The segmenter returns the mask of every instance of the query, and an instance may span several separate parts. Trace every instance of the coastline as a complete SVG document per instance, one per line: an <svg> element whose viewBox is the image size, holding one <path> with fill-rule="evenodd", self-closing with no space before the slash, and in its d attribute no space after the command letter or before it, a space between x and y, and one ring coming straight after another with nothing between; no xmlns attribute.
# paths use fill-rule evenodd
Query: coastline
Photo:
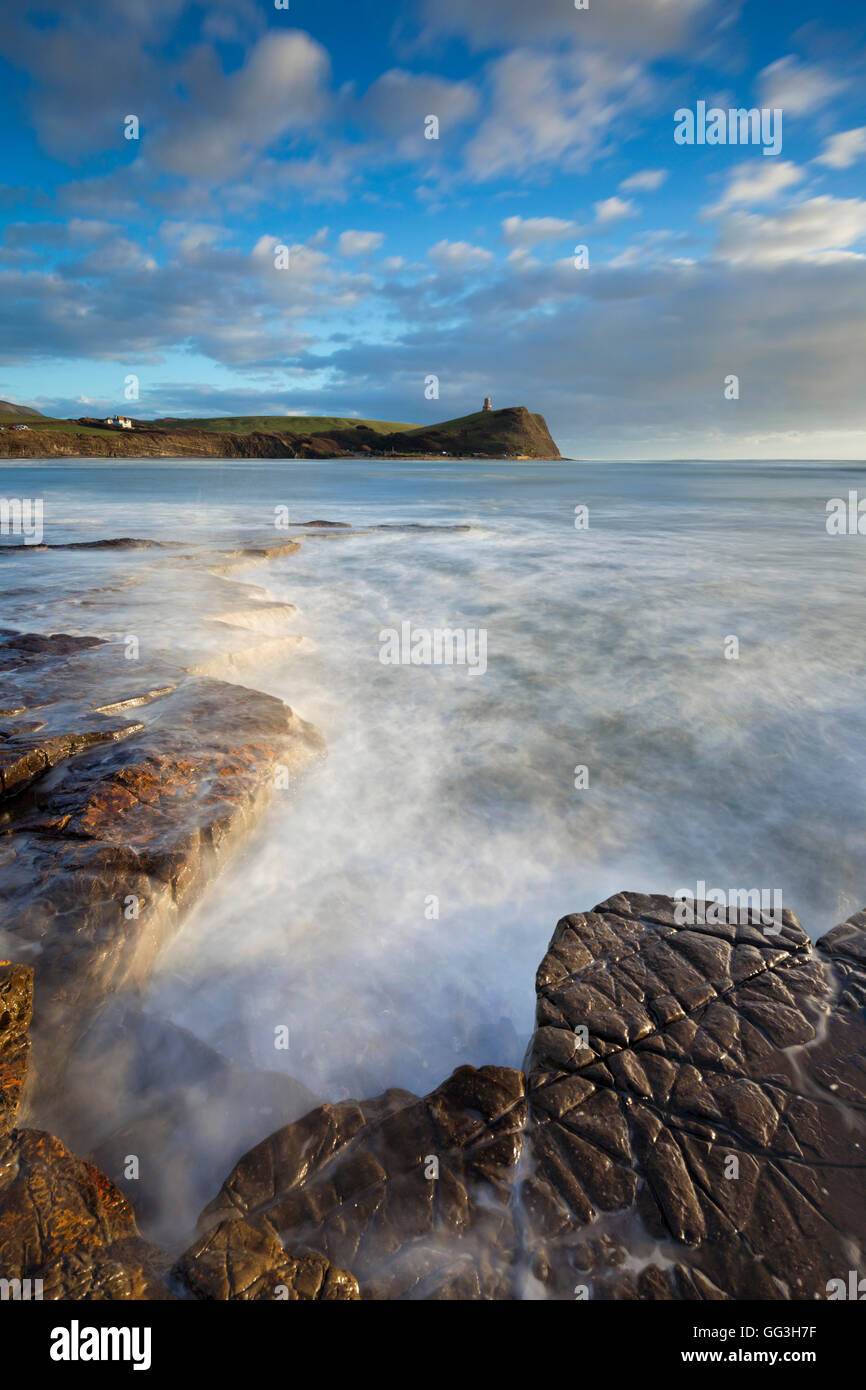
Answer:
<svg viewBox="0 0 866 1390"><path fill-rule="evenodd" d="M858 914L812 947L792 913L786 913L781 935L765 936L761 920L723 919L694 931L676 924L670 899L626 893L560 922L538 972L536 1029L525 1069L463 1066L424 1099L404 1091L323 1106L282 1086L273 1095L283 1126L265 1138L255 1093L248 1150L203 1211L197 1232L181 1230L168 1251L141 1242L130 1203L110 1175L93 1176L59 1141L14 1125L30 1047L30 968L22 963L37 942L34 1062L24 1103L44 1115L77 1067L76 1095L106 1043L87 1048L92 1019L119 994L126 1000L120 1020L108 1014L108 1045L147 1051L150 1035L130 999L143 987L159 951L257 824L274 790L273 766L302 768L325 751L319 735L275 698L244 684L215 679L272 640L292 614L244 575L300 547L295 540L220 550L123 540L122 551L158 555L184 582L208 585L225 631L198 655L190 633L183 668L156 654L134 675L105 664L112 646L99 636L2 636L18 691L5 716L21 722L4 744L5 810L22 858L60 844L48 880L69 914L81 913L74 952L54 929L58 897L15 900L3 936L13 965L0 969L8 1022L0 1035L6 1146L16 1157L12 1181L0 1182L0 1218L19 1249L16 1277L45 1279L53 1297L271 1299L285 1285L299 1298L572 1298L575 1277L601 1298L814 1298L844 1255L840 1235L859 1168L847 1114L860 1085L849 1060L864 1043L866 914ZM785 1216L776 1226L750 1225L736 1189L721 1180L732 1149L748 1167L750 1194L758 1182L778 1189ZM810 1210L821 1218L791 1284L788 1233ZM101 879L100 898L124 905L135 896L138 915L93 916L93 873ZM800 1147L798 1186L811 1192L807 1208L785 1177L792 1145ZM192 1087L202 1084L186 1039L171 1040ZM215 1072L215 1089L258 1084L221 1066ZM28 1194L40 1182L59 1192L64 1192L37 1213ZM42 729L28 727L27 686L37 684ZM338 522L312 523L319 535L363 534ZM54 724L45 696L54 690L64 727ZM329 1207L335 1163L343 1196ZM573 1041L582 1026L588 1028L585 1058ZM182 784L181 816L165 822ZM46 773L61 766L67 775L54 785ZM150 1163L160 1172L158 1135ZM80 709L70 725L70 694Z"/></svg>

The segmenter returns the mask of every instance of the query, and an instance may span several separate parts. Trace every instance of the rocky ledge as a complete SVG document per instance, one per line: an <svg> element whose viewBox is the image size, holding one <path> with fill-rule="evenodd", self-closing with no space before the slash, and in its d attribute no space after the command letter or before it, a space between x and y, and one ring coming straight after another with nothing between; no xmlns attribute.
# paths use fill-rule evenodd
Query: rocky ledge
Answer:
<svg viewBox="0 0 866 1390"><path fill-rule="evenodd" d="M866 1238L863 1187L866 913L857 914L813 946L792 913L777 925L721 909L717 919L681 925L668 898L624 894L559 922L537 977L537 1025L524 1072L492 1066L462 1067L426 1098L392 1090L374 1100L321 1106L268 1136L241 1159L203 1213L190 1247L172 1264L139 1240L129 1208L114 1186L49 1137L11 1129L25 1062L29 972L14 969L0 980L0 1057L6 1137L0 1140L0 1274L7 1278L43 1278L51 1297L470 1299L824 1299L832 1279L845 1278ZM31 1216L34 1190L42 1206Z"/></svg>
<svg viewBox="0 0 866 1390"><path fill-rule="evenodd" d="M100 1009L124 991L128 1002L147 982L157 955L178 928L184 914L258 818L276 786L289 786L306 762L322 753L322 737L281 701L256 690L195 674L157 656L127 661L123 643L83 636L27 634L1 629L0 650L3 707L0 711L0 955L34 965L36 976L34 1036L36 1111L51 1114L52 1099L74 1089L86 1096L86 1076L73 1081L75 1049L93 1053L86 1036L99 1028ZM112 1046L137 1027L131 1005ZM138 1030L142 1050L151 1042Z"/></svg>

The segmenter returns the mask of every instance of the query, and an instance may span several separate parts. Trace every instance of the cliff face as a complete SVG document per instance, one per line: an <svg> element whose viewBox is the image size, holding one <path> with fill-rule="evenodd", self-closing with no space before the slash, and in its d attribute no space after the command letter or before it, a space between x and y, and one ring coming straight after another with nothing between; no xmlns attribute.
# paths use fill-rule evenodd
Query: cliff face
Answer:
<svg viewBox="0 0 866 1390"><path fill-rule="evenodd" d="M543 418L522 406L480 413L431 426L378 434L367 425L321 433L298 434L287 431L254 430L249 432L226 432L179 424L171 429L139 423L134 430L71 428L65 421L62 428L39 427L21 431L4 430L0 435L0 457L64 457L267 458L416 457L557 459L561 456Z"/></svg>
<svg viewBox="0 0 866 1390"><path fill-rule="evenodd" d="M383 436L377 443L376 452L392 450L397 453L445 454L462 457L497 458L556 459L561 455L551 436L543 416L530 413L526 407L520 406L489 412L482 412L434 426Z"/></svg>

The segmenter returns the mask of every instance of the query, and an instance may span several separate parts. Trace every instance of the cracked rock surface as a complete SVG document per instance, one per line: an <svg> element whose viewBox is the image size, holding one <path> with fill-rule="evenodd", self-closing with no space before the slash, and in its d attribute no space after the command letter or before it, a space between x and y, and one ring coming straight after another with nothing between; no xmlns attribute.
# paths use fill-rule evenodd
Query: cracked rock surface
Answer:
<svg viewBox="0 0 866 1390"><path fill-rule="evenodd" d="M201 1218L202 1229L232 1230L235 1240L302 1244L354 1271L363 1298L815 1299L827 1297L827 1282L847 1272L866 1237L863 1200L866 1025L860 1005L865 913L825 936L817 954L794 916L751 921L736 908L687 926L678 924L671 899L627 894L560 921L537 976L537 1025L524 1074L496 1067L462 1068L425 1099L391 1091L376 1100L321 1107L258 1145L241 1160Z"/></svg>
<svg viewBox="0 0 866 1390"><path fill-rule="evenodd" d="M517 1241L511 1183L522 1148L527 1109L522 1073L499 1067L461 1068L424 1100L395 1089L372 1101L323 1106L274 1134L242 1158L202 1217L203 1228L215 1222L221 1230L242 1227L245 1239L275 1240L288 1247L307 1246L356 1275L363 1299L407 1298L466 1299L509 1297Z"/></svg>
<svg viewBox="0 0 866 1390"><path fill-rule="evenodd" d="M740 920L736 910L681 925L671 899L624 894L560 922L537 974L537 1025L524 1073L494 1066L462 1067L424 1099L396 1089L370 1101L322 1105L270 1135L242 1157L201 1216L198 1235L174 1265L139 1238L128 1203L110 1181L49 1135L8 1128L26 1064L27 970L0 967L0 1075L7 1134L0 1142L0 1263L4 1277L45 1277L48 1297L193 1298L214 1300L491 1299L523 1298L808 1300L827 1297L829 1281L846 1277L864 1245L864 1064L866 1032L861 1001L864 913L828 933L815 950L791 913L777 923Z"/></svg>
<svg viewBox="0 0 866 1390"><path fill-rule="evenodd" d="M792 913L776 924L740 921L738 909L720 909L719 919L679 926L671 899L625 894L560 922L537 975L537 1028L528 1062L534 1170L520 1193L530 1215L531 1238L538 1275L563 1295L582 1275L592 1297L826 1298L826 1282L846 1271L866 1232L864 1199L864 1018L834 961L862 961L864 914L826 936L817 954ZM636 1262L632 1251L639 1244L646 1255Z"/></svg>

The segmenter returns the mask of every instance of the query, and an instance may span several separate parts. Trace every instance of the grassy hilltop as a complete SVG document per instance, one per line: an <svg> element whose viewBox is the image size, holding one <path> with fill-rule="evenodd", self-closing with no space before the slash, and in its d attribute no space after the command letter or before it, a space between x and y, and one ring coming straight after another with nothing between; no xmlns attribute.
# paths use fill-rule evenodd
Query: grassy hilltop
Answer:
<svg viewBox="0 0 866 1390"><path fill-rule="evenodd" d="M543 418L521 406L481 412L437 424L421 426L348 417L255 416L185 419L168 417L151 421L133 419L132 430L106 426L103 420L85 417L78 420L53 419L28 408L0 401L0 457L327 458L365 457L558 459L560 455ZM15 423L28 425L26 430L10 429Z"/></svg>

